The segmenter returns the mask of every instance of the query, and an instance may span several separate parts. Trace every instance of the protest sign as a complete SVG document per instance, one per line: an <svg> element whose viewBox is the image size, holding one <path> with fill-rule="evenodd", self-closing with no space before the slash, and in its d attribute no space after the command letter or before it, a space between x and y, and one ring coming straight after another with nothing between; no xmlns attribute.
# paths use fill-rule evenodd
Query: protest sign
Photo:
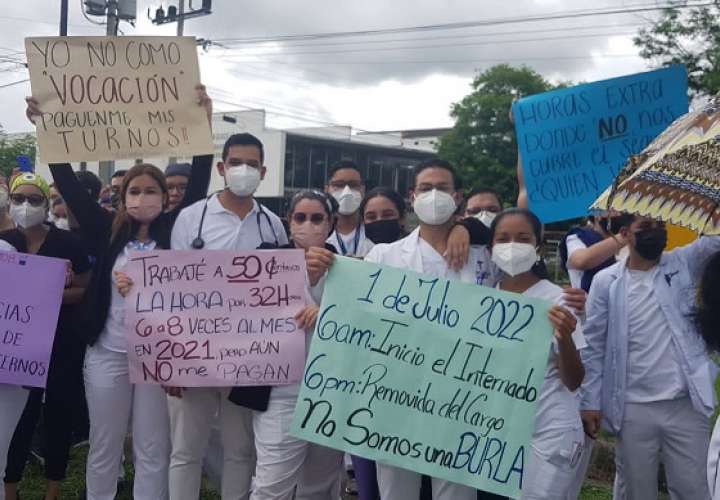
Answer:
<svg viewBox="0 0 720 500"><path fill-rule="evenodd" d="M409 271L338 257L328 276L291 431L297 437L371 459L503 495L517 496L531 452L529 445L534 428L535 410L546 370L552 328L547 317L549 303L474 285L423 276Z"/></svg>
<svg viewBox="0 0 720 500"><path fill-rule="evenodd" d="M297 327L294 317L306 304L306 275L304 253L298 250L264 251L250 252L210 251L169 251L131 252L125 272L133 279L133 289L126 299L125 319L131 382L160 384L183 387L256 385L284 385L297 382L302 374L305 358L305 332Z"/></svg>
<svg viewBox="0 0 720 500"><path fill-rule="evenodd" d="M194 37L35 37L24 39L33 97L38 100L42 116L36 120L39 156L41 162L91 161L164 156L188 156L213 153L212 138L206 113L197 103L196 85L200 83L196 44Z"/></svg>
<svg viewBox="0 0 720 500"><path fill-rule="evenodd" d="M649 143L677 118L688 111L687 74L684 66L675 65L664 69L560 89L520 99L512 107L524 177L531 209L546 223L587 215L589 206L612 182L631 155L641 152Z"/></svg>
<svg viewBox="0 0 720 500"><path fill-rule="evenodd" d="M2 281L0 288L0 384L6 384L39 387L45 387L66 277L67 263L63 260L19 253L0 251L0 274Z"/></svg>

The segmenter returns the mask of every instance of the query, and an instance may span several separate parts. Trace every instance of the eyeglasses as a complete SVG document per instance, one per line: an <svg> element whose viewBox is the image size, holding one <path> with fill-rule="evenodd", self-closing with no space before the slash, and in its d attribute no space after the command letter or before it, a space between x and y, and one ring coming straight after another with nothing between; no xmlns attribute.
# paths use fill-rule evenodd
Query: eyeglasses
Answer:
<svg viewBox="0 0 720 500"><path fill-rule="evenodd" d="M363 183L359 181L334 181L329 183L330 188L334 190L343 190L346 186L353 190L359 190L363 187Z"/></svg>
<svg viewBox="0 0 720 500"><path fill-rule="evenodd" d="M45 197L41 195L36 194L26 195L19 193L15 193L11 195L11 200L13 204L18 205L22 205L26 201L32 206L37 207L42 206L45 202Z"/></svg>
<svg viewBox="0 0 720 500"><path fill-rule="evenodd" d="M176 191L181 194L185 193L187 189L187 185L185 184L180 184L176 185L168 185L168 190L169 192Z"/></svg>
<svg viewBox="0 0 720 500"><path fill-rule="evenodd" d="M292 219L294 223L301 224L305 223L308 218L313 225L319 225L325 222L326 218L324 214L317 213L309 214L310 215L301 212L293 213Z"/></svg>

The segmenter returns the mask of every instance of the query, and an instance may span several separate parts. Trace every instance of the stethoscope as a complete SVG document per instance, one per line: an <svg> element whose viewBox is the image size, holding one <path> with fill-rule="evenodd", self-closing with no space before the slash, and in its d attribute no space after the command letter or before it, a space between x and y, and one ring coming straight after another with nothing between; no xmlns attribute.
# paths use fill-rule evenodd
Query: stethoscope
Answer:
<svg viewBox="0 0 720 500"><path fill-rule="evenodd" d="M279 248L279 241L269 216L265 211L262 204L253 199L254 203L257 203L259 209L256 215L256 222L261 241L261 248L266 248L271 245L273 245L272 243L266 243L263 233L261 221L261 216L265 216L265 220L273 235L274 242L274 248ZM204 248L205 242L202 236L202 232L209 201L216 193L214 193L206 198L201 217L196 238L191 243L192 248L199 250Z"/></svg>
<svg viewBox="0 0 720 500"><path fill-rule="evenodd" d="M357 255L360 237L361 226L357 226L354 238L354 242L353 244L354 248L353 255ZM340 235L336 229L336 238L340 248L342 255L347 255L348 251Z"/></svg>

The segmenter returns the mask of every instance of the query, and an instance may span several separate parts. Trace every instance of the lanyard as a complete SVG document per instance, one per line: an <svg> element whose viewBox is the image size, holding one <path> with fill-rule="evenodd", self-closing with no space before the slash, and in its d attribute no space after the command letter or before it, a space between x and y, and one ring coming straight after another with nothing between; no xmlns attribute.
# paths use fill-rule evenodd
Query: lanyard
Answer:
<svg viewBox="0 0 720 500"><path fill-rule="evenodd" d="M360 232L361 228L359 225L356 229L354 237L354 246L353 257L357 254L360 237ZM348 253L347 249L341 237L339 232L336 231L336 238L339 245L341 251L343 255L347 255Z"/></svg>

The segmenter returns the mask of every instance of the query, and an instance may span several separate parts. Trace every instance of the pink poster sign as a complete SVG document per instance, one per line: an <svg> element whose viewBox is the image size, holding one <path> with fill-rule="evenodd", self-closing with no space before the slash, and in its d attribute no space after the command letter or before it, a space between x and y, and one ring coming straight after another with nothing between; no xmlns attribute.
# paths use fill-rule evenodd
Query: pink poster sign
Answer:
<svg viewBox="0 0 720 500"><path fill-rule="evenodd" d="M131 382L160 384L180 387L285 385L299 382L303 372L306 352L305 332L297 326L294 317L307 303L306 269L303 251L298 250L262 250L249 252L215 251L158 251L134 252L130 254L126 272L133 280L133 289L126 299L126 324Z"/></svg>
<svg viewBox="0 0 720 500"><path fill-rule="evenodd" d="M0 251L0 383L36 387L45 387L66 277L67 263L63 260L19 253Z"/></svg>

